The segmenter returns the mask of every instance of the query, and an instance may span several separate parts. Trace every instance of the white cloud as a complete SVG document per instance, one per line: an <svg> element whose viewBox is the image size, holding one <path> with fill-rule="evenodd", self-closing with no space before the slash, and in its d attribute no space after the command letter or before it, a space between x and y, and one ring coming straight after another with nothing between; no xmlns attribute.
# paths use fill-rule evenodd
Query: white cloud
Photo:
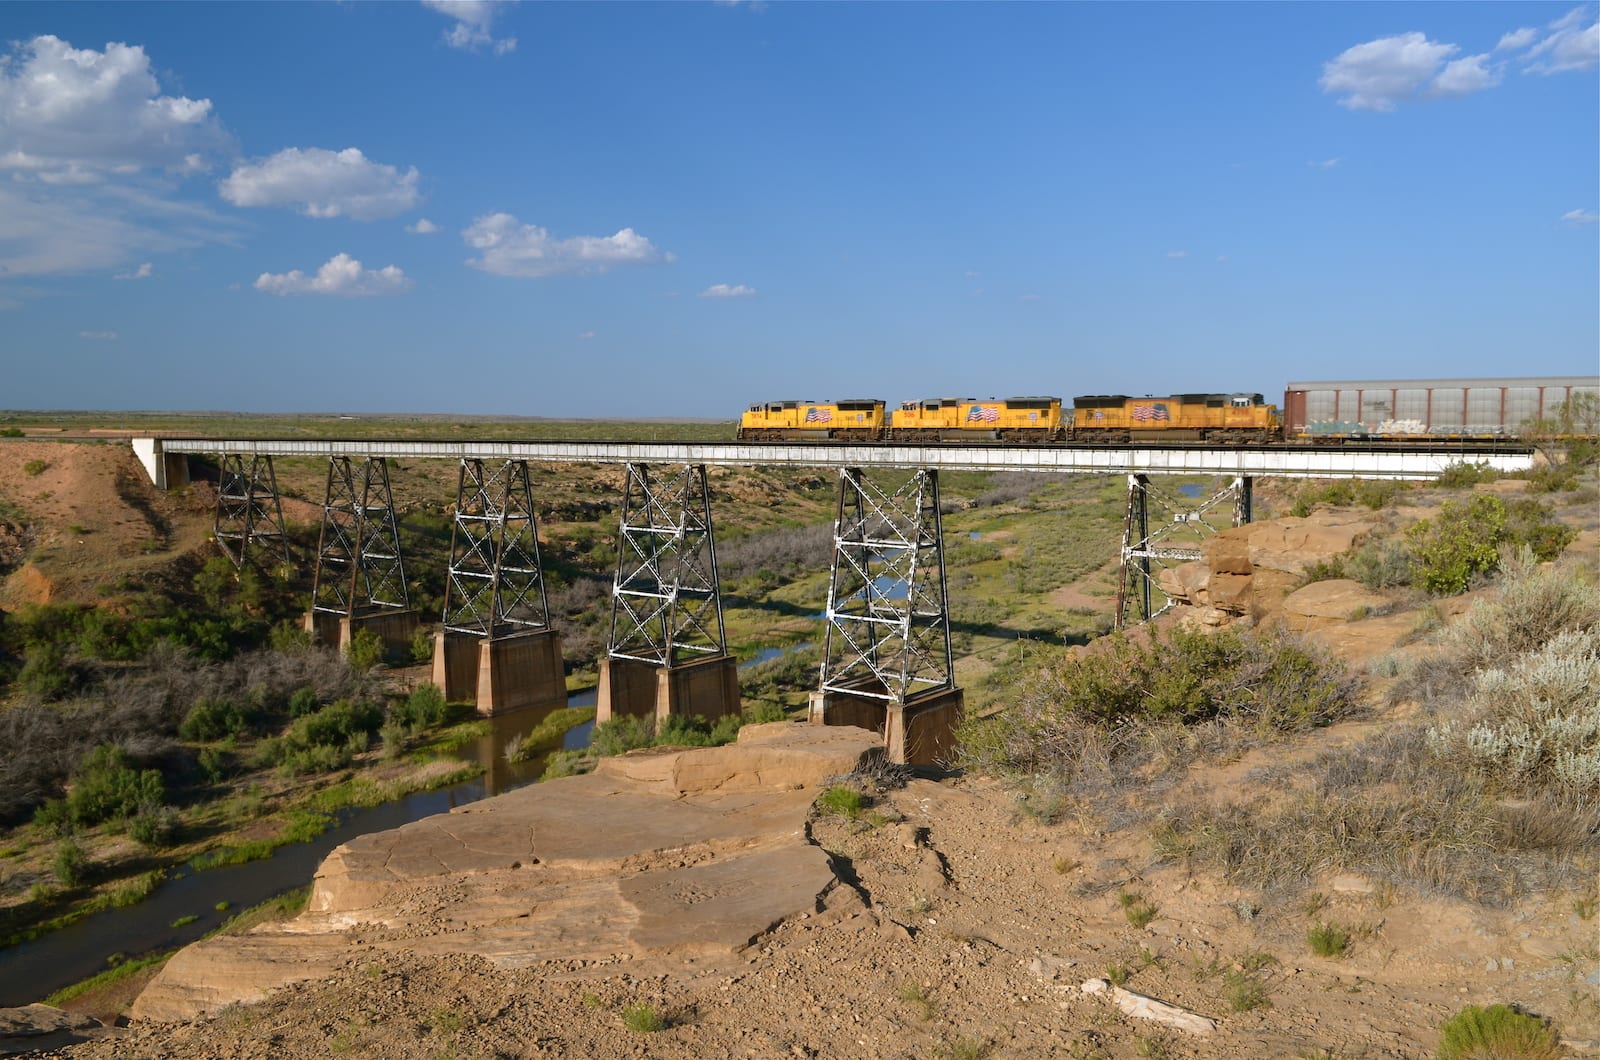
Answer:
<svg viewBox="0 0 1600 1060"><path fill-rule="evenodd" d="M743 284L735 285L721 284L719 283L708 287L700 292L700 297L726 299L757 297L758 292L753 288Z"/></svg>
<svg viewBox="0 0 1600 1060"><path fill-rule="evenodd" d="M496 213L479 217L462 233L464 241L482 255L467 262L472 267L498 275L535 278L571 273L584 274L602 272L613 265L652 264L674 261L674 255L662 251L631 228L623 228L610 237L579 236L555 240L545 228L523 224L513 215Z"/></svg>
<svg viewBox="0 0 1600 1060"><path fill-rule="evenodd" d="M416 167L401 173L396 167L371 161L354 147L337 152L319 148L287 148L258 163L238 165L218 186L222 197L237 206L292 206L307 216L322 218L345 216L364 221L393 216L416 207L421 201Z"/></svg>
<svg viewBox="0 0 1600 1060"><path fill-rule="evenodd" d="M969 279L974 279L979 277L980 273L973 270L968 270L963 272L963 277Z"/></svg>
<svg viewBox="0 0 1600 1060"><path fill-rule="evenodd" d="M210 100L164 94L142 47L112 42L101 50L76 48L55 36L38 36L0 49L0 278L81 272L127 266L152 254L233 239L234 224L205 207L175 198L183 179L233 151L232 140L216 118ZM14 301L21 289L12 287L5 299Z"/></svg>
<svg viewBox="0 0 1600 1060"><path fill-rule="evenodd" d="M419 218L415 223L405 226L405 231L412 234L432 234L436 233L440 230L439 226L426 218Z"/></svg>
<svg viewBox="0 0 1600 1060"><path fill-rule="evenodd" d="M1187 257L1187 250L1171 250L1166 253L1166 257L1170 259L1179 259Z"/></svg>
<svg viewBox="0 0 1600 1060"><path fill-rule="evenodd" d="M1600 222L1600 213L1581 209L1574 209L1562 215L1561 220L1573 224L1591 224Z"/></svg>
<svg viewBox="0 0 1600 1060"><path fill-rule="evenodd" d="M517 47L517 38L513 36L495 38L490 31L501 4L495 0L423 0L424 6L455 19L457 23L441 35L450 47L463 50L476 51L487 47L497 55L507 54Z"/></svg>
<svg viewBox="0 0 1600 1060"><path fill-rule="evenodd" d="M1038 293L1023 293L1018 297L1018 301L1023 302L1032 302L1039 301L1041 297Z"/></svg>
<svg viewBox="0 0 1600 1060"><path fill-rule="evenodd" d="M1528 71L1547 75L1556 73L1591 69L1600 64L1600 17L1584 26L1584 10L1580 7L1548 25L1550 33L1532 47L1521 58L1528 63Z"/></svg>
<svg viewBox="0 0 1600 1060"><path fill-rule="evenodd" d="M1330 169L1338 167L1341 160L1338 158L1330 158L1319 161L1314 160L1306 162L1308 167L1323 169Z"/></svg>
<svg viewBox="0 0 1600 1060"><path fill-rule="evenodd" d="M411 282L398 267L391 265L378 270L363 270L361 262L341 252L323 265L314 276L308 277L298 269L282 274L262 273L254 283L255 289L278 295L303 294L335 295L348 297L399 293L411 287Z"/></svg>
<svg viewBox="0 0 1600 1060"><path fill-rule="evenodd" d="M117 331L79 331L79 337L92 340L107 341L115 340L118 336Z"/></svg>
<svg viewBox="0 0 1600 1060"><path fill-rule="evenodd" d="M137 269L132 272L116 274L113 278L117 280L141 280L150 278L153 274L153 264L148 261L139 265Z"/></svg>
<svg viewBox="0 0 1600 1060"><path fill-rule="evenodd" d="M1534 41L1537 36L1537 30L1525 27L1504 34L1496 46L1496 51L1509 50L1520 50Z"/></svg>
<svg viewBox="0 0 1600 1060"><path fill-rule="evenodd" d="M1433 83L1430 90L1431 95L1443 97L1464 95L1499 84L1502 78L1499 69L1491 69L1485 65L1490 56L1486 53L1467 57L1447 63Z"/></svg>
<svg viewBox="0 0 1600 1060"><path fill-rule="evenodd" d="M213 115L211 100L163 95L142 47L112 42L102 51L72 48L68 42L46 35L13 44L9 55L0 55L0 170L11 170L17 178L79 184L99 181L109 173L129 173L147 169L185 171L204 164L207 153L230 150L232 142Z"/></svg>
<svg viewBox="0 0 1600 1060"><path fill-rule="evenodd" d="M596 336L596 331L591 330L578 333L577 338L581 341L588 341L594 339Z"/></svg>
<svg viewBox="0 0 1600 1060"><path fill-rule="evenodd" d="M1324 92L1342 96L1337 102L1353 110L1393 111L1399 103L1421 98L1441 98L1465 95L1499 85L1508 62L1521 63L1525 72L1546 74L1593 69L1600 64L1600 19L1587 18L1581 6L1547 25L1543 31L1523 26L1502 35L1492 51L1453 59L1461 50L1456 44L1429 40L1423 33L1415 31L1355 45L1324 65L1320 84ZM1520 52L1518 57L1491 62L1493 52Z"/></svg>
<svg viewBox="0 0 1600 1060"><path fill-rule="evenodd" d="M1398 102L1416 97L1437 74L1442 64L1460 49L1456 45L1430 41L1419 31L1383 38L1353 46L1325 64L1320 83L1325 93L1343 93L1340 104L1354 110L1392 111Z"/></svg>

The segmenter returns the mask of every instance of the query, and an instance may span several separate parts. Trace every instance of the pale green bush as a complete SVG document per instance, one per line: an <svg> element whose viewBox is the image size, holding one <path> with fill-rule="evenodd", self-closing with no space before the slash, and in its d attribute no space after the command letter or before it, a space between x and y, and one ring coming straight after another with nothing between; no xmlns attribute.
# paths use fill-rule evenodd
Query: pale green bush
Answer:
<svg viewBox="0 0 1600 1060"><path fill-rule="evenodd" d="M1600 794L1600 631L1570 630L1557 635L1540 650L1519 658L1506 668L1481 671L1462 716L1428 729L1429 751L1437 757L1463 760L1503 788L1590 799Z"/></svg>

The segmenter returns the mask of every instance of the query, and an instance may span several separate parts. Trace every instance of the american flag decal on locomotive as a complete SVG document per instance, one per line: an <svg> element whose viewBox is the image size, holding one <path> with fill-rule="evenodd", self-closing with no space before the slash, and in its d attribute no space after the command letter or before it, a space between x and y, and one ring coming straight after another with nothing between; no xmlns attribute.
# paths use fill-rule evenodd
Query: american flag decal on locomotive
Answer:
<svg viewBox="0 0 1600 1060"><path fill-rule="evenodd" d="M1157 402L1147 405L1135 405L1131 411L1131 418L1136 422L1165 422L1171 419L1170 413L1166 404Z"/></svg>
<svg viewBox="0 0 1600 1060"><path fill-rule="evenodd" d="M996 423L999 418L998 409L992 406L973 405L970 409L967 416L967 422Z"/></svg>
<svg viewBox="0 0 1600 1060"><path fill-rule="evenodd" d="M832 421L832 414L831 410L818 408L813 406L808 408L803 419L805 423L828 423Z"/></svg>

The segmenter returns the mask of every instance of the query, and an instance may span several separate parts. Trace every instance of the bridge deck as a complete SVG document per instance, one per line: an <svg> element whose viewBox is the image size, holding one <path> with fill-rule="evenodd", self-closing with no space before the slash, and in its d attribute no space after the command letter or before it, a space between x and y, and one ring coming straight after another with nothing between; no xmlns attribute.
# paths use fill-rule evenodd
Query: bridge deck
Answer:
<svg viewBox="0 0 1600 1060"><path fill-rule="evenodd" d="M1346 477L1430 480L1454 462L1484 462L1503 474L1525 471L1532 466L1531 450L1455 444L1428 446L1279 446L1271 447L1139 446L1023 446L1019 445L622 442L558 442L162 438L135 438L132 445L158 485L163 483L160 455L233 453L324 458L336 456L424 459L566 462L877 468L1084 473L1207 474L1294 477Z"/></svg>

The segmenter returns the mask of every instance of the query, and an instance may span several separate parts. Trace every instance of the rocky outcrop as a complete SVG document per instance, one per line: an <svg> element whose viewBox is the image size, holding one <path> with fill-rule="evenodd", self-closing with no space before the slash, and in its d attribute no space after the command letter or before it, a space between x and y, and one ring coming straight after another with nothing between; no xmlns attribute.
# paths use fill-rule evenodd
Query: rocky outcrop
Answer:
<svg viewBox="0 0 1600 1060"><path fill-rule="evenodd" d="M837 883L827 855L805 836L809 808L824 781L882 758L881 738L867 730L778 723L746 727L732 747L654 751L603 760L594 774L532 786L382 833L360 836L331 853L317 873L307 911L294 921L196 943L173 957L129 1010L136 1020L186 1020L235 1002L257 1001L274 989L326 975L353 960L380 960L385 953L476 954L506 968L556 961L604 962L666 956L700 959L735 955L786 918L819 912ZM861 907L851 891L833 904Z"/></svg>
<svg viewBox="0 0 1600 1060"><path fill-rule="evenodd" d="M1160 571L1159 586L1177 604L1193 607L1188 620L1204 626L1221 626L1246 615L1253 620L1280 612L1310 566L1343 554L1362 542L1373 529L1373 520L1339 513L1320 512L1306 518L1291 517L1254 523L1221 531L1202 545L1203 559Z"/></svg>

